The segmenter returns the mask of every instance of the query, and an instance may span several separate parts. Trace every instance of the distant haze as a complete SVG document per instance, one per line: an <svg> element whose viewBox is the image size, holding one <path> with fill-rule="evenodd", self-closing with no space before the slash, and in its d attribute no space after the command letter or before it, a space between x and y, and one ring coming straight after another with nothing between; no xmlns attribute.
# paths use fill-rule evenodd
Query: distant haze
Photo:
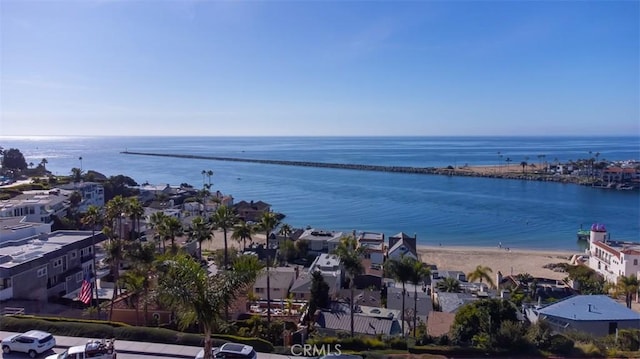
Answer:
<svg viewBox="0 0 640 359"><path fill-rule="evenodd" d="M299 2L287 1L95 1L2 1L0 17L0 135L44 136L93 135L313 136L568 135L638 135L640 131L640 1L501 1L452 2L332 1Z"/></svg>

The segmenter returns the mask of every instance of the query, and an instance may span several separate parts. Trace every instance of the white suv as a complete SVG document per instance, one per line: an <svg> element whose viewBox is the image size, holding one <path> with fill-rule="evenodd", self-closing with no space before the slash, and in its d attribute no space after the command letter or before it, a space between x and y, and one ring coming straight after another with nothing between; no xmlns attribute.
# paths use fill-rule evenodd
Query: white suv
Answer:
<svg viewBox="0 0 640 359"><path fill-rule="evenodd" d="M257 359L257 354L252 346L235 343L224 343L221 347L212 349L213 353L213 358L218 359ZM196 359L200 359L204 358L204 350L200 350L200 352L196 355Z"/></svg>
<svg viewBox="0 0 640 359"><path fill-rule="evenodd" d="M3 339L1 343L3 353L8 354L13 351L27 353L31 358L35 358L36 356L53 348L56 344L55 338L49 333L37 330L32 330L22 334L15 334Z"/></svg>

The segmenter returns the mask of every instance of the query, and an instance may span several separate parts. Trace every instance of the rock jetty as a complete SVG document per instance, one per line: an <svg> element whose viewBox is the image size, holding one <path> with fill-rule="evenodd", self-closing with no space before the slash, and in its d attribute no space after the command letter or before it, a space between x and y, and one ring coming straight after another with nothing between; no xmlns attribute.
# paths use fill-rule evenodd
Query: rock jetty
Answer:
<svg viewBox="0 0 640 359"><path fill-rule="evenodd" d="M571 176L554 176L546 174L521 173L513 172L500 173L488 172L476 172L461 168L446 167L448 168L429 167L387 166L378 165L352 164L299 161L256 159L229 157L177 154L156 153L129 151L122 151L121 154L179 158L252 163L290 166L326 168L352 170L414 174L479 177L508 179L523 180L584 184L584 178Z"/></svg>

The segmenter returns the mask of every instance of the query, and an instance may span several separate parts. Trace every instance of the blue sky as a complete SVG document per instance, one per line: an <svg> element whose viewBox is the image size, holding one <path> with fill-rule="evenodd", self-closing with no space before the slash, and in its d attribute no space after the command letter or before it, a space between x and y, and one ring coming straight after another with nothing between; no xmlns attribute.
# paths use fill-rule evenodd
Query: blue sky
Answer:
<svg viewBox="0 0 640 359"><path fill-rule="evenodd" d="M0 1L0 135L426 135L616 135L640 134L640 3L636 1L534 1L522 2L356 1L12 1Z"/></svg>

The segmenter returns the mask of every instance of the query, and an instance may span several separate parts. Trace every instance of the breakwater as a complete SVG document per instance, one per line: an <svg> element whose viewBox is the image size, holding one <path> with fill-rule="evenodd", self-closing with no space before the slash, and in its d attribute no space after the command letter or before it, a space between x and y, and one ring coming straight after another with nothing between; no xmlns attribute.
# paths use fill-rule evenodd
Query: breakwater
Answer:
<svg viewBox="0 0 640 359"><path fill-rule="evenodd" d="M211 156L180 154L156 153L132 151L122 151L121 154L132 155L164 157L221 161L253 163L276 165L306 167L325 168L351 170L383 172L410 174L440 175L453 176L463 176L508 179L538 181L584 184L585 178L573 176L554 176L546 174L507 172L503 173L488 171L473 171L468 168L457 168L449 167L445 168L433 167L386 166L378 165L353 164L318 162L281 160L256 159L244 158Z"/></svg>

